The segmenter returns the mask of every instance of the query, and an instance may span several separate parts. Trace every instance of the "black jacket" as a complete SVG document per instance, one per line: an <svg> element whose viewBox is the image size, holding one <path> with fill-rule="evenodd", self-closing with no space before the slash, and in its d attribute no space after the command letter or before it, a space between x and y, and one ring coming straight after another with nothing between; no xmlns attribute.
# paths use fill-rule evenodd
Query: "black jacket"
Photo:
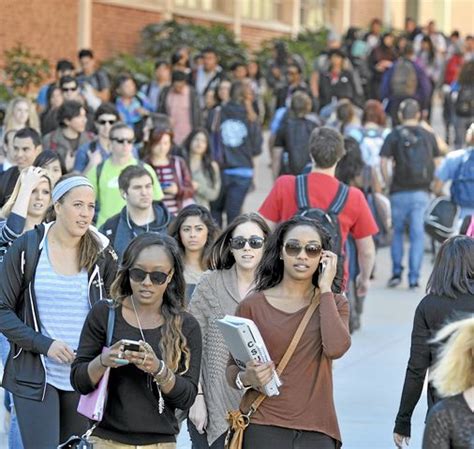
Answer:
<svg viewBox="0 0 474 449"><path fill-rule="evenodd" d="M20 397L41 401L43 400L46 387L46 376L44 364L44 358L54 340L41 334L41 323L36 301L34 286L35 273L41 252L43 248L46 232L53 223L40 225L18 238L10 248L6 256L0 272L0 330L9 339L11 347L5 367L2 384L7 390ZM104 236L99 236L103 247L93 268L88 274L89 284L89 301L91 306L98 301L108 296L109 289L114 279L117 267L117 257Z"/></svg>
<svg viewBox="0 0 474 449"><path fill-rule="evenodd" d="M411 339L410 357L408 363L399 410L396 419L394 432L409 437L411 433L411 418L416 405L421 395L427 371L436 361L438 347L428 343L445 324L470 316L474 313L474 297L468 294L460 295L455 299L429 294L420 302L417 308L415 314ZM428 410L440 400L430 382L428 388Z"/></svg>
<svg viewBox="0 0 474 449"><path fill-rule="evenodd" d="M359 105L360 103L354 78L352 72L347 70L342 70L337 81L333 82L331 79L331 74L327 72L321 74L319 83L320 101L320 109L330 103L334 97L338 100L343 99L350 99L354 104Z"/></svg>
<svg viewBox="0 0 474 449"><path fill-rule="evenodd" d="M0 208L7 202L13 191L20 174L20 171L16 165L12 167L0 174Z"/></svg>
<svg viewBox="0 0 474 449"><path fill-rule="evenodd" d="M155 220L147 225L143 226L138 226L130 220L127 219L127 210L126 206L117 214L108 219L98 230L109 239L114 249L120 258L129 242L138 235L147 231L167 234L167 228L171 220L171 216L165 205L160 201L153 201L153 205Z"/></svg>
<svg viewBox="0 0 474 449"><path fill-rule="evenodd" d="M253 158L261 153L262 149L262 133L261 128L258 122L250 122L247 117L247 113L246 109L243 105L233 102L229 102L222 107L220 111L219 146L222 152L224 164L223 168L253 168Z"/></svg>

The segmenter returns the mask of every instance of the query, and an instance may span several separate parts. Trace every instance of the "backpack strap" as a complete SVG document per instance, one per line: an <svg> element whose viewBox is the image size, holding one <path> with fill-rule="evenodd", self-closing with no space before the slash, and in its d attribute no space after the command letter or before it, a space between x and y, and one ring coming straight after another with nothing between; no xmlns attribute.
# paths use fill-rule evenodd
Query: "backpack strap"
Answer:
<svg viewBox="0 0 474 449"><path fill-rule="evenodd" d="M298 210L304 210L310 208L309 200L307 175L302 174L295 177L296 189L296 198L297 202Z"/></svg>
<svg viewBox="0 0 474 449"><path fill-rule="evenodd" d="M349 187L345 184L339 181L339 186L336 195L328 208L327 212L332 214L337 215L341 212L345 205L347 201L349 192Z"/></svg>

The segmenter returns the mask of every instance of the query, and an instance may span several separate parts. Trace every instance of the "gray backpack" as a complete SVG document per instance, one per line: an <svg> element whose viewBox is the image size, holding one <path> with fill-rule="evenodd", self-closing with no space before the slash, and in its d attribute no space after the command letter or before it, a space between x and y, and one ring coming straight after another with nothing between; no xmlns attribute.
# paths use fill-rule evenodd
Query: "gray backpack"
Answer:
<svg viewBox="0 0 474 449"><path fill-rule="evenodd" d="M403 98L413 97L416 93L418 83L416 70L413 63L409 59L401 58L395 65L390 84L392 95L396 97Z"/></svg>

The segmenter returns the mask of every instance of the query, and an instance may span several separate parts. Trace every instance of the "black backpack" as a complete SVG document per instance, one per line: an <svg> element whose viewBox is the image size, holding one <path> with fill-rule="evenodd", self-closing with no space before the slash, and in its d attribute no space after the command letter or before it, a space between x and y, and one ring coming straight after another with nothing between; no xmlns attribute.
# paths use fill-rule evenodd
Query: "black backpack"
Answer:
<svg viewBox="0 0 474 449"><path fill-rule="evenodd" d="M413 189L426 188L432 182L435 168L431 146L424 136L423 130L411 127L399 126L396 129L398 143L399 159L395 168L397 175L397 184L408 189Z"/></svg>
<svg viewBox="0 0 474 449"><path fill-rule="evenodd" d="M458 94L457 98L455 102L455 112L457 116L464 117L474 117L474 84L469 85L462 85Z"/></svg>
<svg viewBox="0 0 474 449"><path fill-rule="evenodd" d="M289 170L292 175L299 175L310 161L309 147L308 146L311 133L319 124L316 120L311 117L299 118L288 117L285 129L285 149L288 154L288 158Z"/></svg>
<svg viewBox="0 0 474 449"><path fill-rule="evenodd" d="M327 233L330 237L330 250L338 255L338 260L337 273L333 284L336 294L342 291L342 286L344 275L344 255L342 249L342 239L338 216L343 209L347 201L349 192L349 187L345 184L340 182L336 195L326 211L317 207L313 207L309 204L308 183L308 175L299 175L295 177L296 187L296 196L298 209L297 216L303 216L315 220Z"/></svg>
<svg viewBox="0 0 474 449"><path fill-rule="evenodd" d="M426 233L432 237L435 240L441 243L450 237L457 233L459 220L460 210L459 206L454 203L447 197L437 197L428 206L425 212L424 219L424 226Z"/></svg>

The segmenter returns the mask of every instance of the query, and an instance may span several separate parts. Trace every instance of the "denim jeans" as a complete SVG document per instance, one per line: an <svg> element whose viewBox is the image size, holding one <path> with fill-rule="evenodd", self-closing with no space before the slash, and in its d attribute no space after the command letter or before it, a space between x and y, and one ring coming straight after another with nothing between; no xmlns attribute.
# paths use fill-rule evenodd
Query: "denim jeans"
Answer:
<svg viewBox="0 0 474 449"><path fill-rule="evenodd" d="M218 199L211 203L211 212L213 217L220 227L222 227L223 222L222 215L224 212L227 217L227 224L233 221L241 212L242 207L248 191L252 183L252 178L222 173L222 185L220 194Z"/></svg>
<svg viewBox="0 0 474 449"><path fill-rule="evenodd" d="M5 390L4 392L5 396L5 409L7 403L9 404L10 420L10 426L8 438L9 449L23 449L23 446L17 418L15 410L13 403L13 397L11 393ZM9 342L8 341L4 334L0 332L0 356L4 367L6 362L10 348Z"/></svg>
<svg viewBox="0 0 474 449"><path fill-rule="evenodd" d="M392 211L393 236L392 240L391 251L392 262L393 266L392 271L393 275L401 276L403 269L402 262L404 251L403 245L406 226L408 225L410 246L409 253L409 268L408 279L410 284L414 284L418 282L420 270L424 253L424 214L429 202L429 194L425 191L404 191L391 194L390 198Z"/></svg>

